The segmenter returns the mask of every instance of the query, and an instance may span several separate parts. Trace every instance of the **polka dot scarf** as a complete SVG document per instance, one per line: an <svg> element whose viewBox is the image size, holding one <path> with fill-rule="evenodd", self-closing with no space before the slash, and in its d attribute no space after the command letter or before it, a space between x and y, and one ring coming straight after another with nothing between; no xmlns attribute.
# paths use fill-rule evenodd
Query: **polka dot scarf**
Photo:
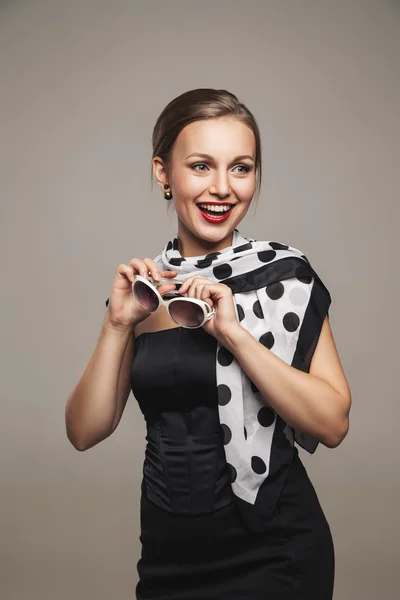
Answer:
<svg viewBox="0 0 400 600"><path fill-rule="evenodd" d="M293 367L308 372L324 318L328 312L331 299L329 292L312 268L306 256L297 249L277 242L259 241L244 237L235 228L231 246L203 256L182 257L178 249L178 237L167 243L161 254L154 259L161 270L177 270L176 280L180 282L197 273L213 281L222 282L232 290L238 321L265 347ZM265 528L270 518L294 455L294 441L310 453L315 451L319 441L290 427L274 410L249 378L231 352L218 343L216 354L216 370L219 416L224 438L224 449L232 487L241 515L250 530L259 531Z"/></svg>

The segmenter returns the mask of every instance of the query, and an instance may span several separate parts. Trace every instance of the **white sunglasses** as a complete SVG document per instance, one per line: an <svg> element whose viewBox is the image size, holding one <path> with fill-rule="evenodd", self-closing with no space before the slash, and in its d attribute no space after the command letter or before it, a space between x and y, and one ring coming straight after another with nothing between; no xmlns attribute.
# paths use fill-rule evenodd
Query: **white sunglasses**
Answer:
<svg viewBox="0 0 400 600"><path fill-rule="evenodd" d="M160 285L162 284L181 283L167 278L162 278L156 283L150 276L149 280L139 275L135 275L132 285L132 292L141 308L151 313L153 313L159 309L162 304L166 307L170 318L178 325L185 328L199 328L216 314L215 310L205 301L194 298L179 295L177 291L166 292L166 296L173 295L174 297L165 301L156 288L155 284Z"/></svg>

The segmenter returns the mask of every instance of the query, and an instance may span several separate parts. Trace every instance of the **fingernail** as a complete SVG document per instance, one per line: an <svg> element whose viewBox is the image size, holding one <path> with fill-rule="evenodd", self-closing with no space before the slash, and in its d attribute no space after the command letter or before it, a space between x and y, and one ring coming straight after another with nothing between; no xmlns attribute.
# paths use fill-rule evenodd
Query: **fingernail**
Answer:
<svg viewBox="0 0 400 600"><path fill-rule="evenodd" d="M160 275L157 271L157 273L155 273L154 277L158 282L160 279Z"/></svg>

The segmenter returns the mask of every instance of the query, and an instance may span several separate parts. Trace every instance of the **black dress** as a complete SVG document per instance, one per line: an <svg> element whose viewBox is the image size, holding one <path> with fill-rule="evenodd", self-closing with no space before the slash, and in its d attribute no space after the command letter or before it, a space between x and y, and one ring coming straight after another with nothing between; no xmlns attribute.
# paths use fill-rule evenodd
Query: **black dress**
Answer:
<svg viewBox="0 0 400 600"><path fill-rule="evenodd" d="M223 433L219 422L216 383L216 339L204 330L176 328L138 334L131 374L132 391L144 415L147 426L147 442L143 470L140 515L142 553L136 567L140 578L135 592L137 600L256 600L332 600L335 559L331 531L313 486L300 459L297 448L293 446L294 458L278 502L266 532L253 534L245 528L236 507L224 454Z"/></svg>

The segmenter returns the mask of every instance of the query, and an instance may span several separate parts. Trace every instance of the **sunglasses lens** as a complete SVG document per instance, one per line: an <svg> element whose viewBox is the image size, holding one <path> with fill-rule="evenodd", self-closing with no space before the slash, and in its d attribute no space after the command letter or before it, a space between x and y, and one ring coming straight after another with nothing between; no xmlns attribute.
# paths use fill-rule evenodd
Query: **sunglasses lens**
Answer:
<svg viewBox="0 0 400 600"><path fill-rule="evenodd" d="M146 284L138 280L134 284L134 288L133 288L135 296L140 306L147 311L154 312L158 307L159 301L157 296L151 288Z"/></svg>
<svg viewBox="0 0 400 600"><path fill-rule="evenodd" d="M203 309L197 304L193 302L176 300L169 305L169 312L174 321L180 325L188 327L200 327L204 319Z"/></svg>

